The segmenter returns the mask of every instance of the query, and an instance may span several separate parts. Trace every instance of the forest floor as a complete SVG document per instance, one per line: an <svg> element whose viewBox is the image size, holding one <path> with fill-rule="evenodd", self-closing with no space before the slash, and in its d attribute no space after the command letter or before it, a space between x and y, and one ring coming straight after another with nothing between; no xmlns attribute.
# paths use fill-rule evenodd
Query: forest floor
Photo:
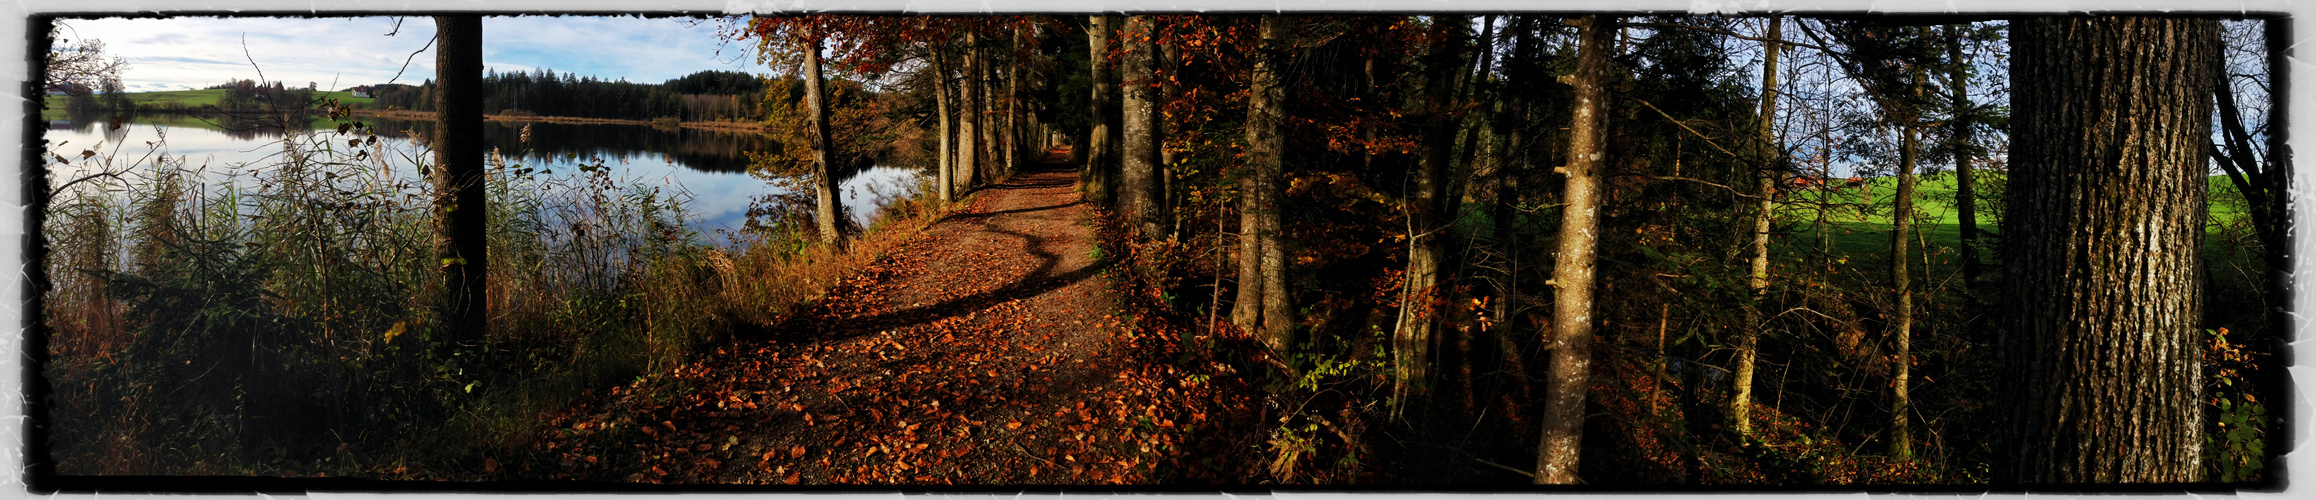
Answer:
<svg viewBox="0 0 2316 500"><path fill-rule="evenodd" d="M660 483L819 484L1142 484L1182 481L1238 481L1238 465L1216 462L1250 444L1227 442L1225 416L1249 399L1242 384L1215 384L1205 375L1216 368L1185 369L1171 341L1136 334L1135 321L1118 308L1093 227L1096 211L1075 192L1076 174L1060 163L1066 152L1056 150L1024 172L980 190L961 208L883 259L857 271L788 321L740 334L685 366L592 396L552 420L536 437L534 451L483 465L508 476Z"/></svg>

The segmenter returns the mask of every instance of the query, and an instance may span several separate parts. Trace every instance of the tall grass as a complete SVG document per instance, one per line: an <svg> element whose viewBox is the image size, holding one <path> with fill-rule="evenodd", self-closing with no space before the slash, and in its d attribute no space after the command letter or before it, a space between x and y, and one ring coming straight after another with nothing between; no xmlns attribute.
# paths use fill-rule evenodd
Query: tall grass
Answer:
<svg viewBox="0 0 2316 500"><path fill-rule="evenodd" d="M428 171L427 152L398 150L362 126L285 136L277 153L259 162L216 169L188 166L159 146L136 154L58 151L54 158L102 173L58 189L42 232L51 248L45 318L53 342L45 373L56 389L51 443L61 474L214 474L474 477L481 457L528 445L534 422L586 392L680 364L700 346L726 338L736 325L774 323L857 266L890 250L941 213L937 203L918 195L886 208L884 227L843 251L813 247L805 225L810 205L768 199L759 223L719 246L695 230L685 191L640 179L618 178L598 160L562 177L494 156L489 172L489 337L483 348L467 351L437 349L435 312L442 285L430 267L433 189L409 170Z"/></svg>

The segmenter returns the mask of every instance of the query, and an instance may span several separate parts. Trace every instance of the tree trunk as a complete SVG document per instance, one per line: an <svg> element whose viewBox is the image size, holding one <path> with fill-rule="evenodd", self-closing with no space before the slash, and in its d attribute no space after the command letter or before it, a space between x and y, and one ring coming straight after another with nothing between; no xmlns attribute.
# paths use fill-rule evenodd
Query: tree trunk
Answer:
<svg viewBox="0 0 2316 500"><path fill-rule="evenodd" d="M803 59L806 89L806 100L811 126L810 137L814 151L813 183L816 199L816 220L822 244L834 247L842 245L844 238L839 223L841 209L837 202L837 185L831 163L832 138L828 121L828 114L821 62L822 39L816 28L806 34L807 53Z"/></svg>
<svg viewBox="0 0 2316 500"><path fill-rule="evenodd" d="M437 120L432 181L435 191L434 206L435 232L432 243L445 293L441 318L451 347L460 350L479 348L488 332L486 295L488 268L484 158L482 28L479 16L438 16L437 81L435 97Z"/></svg>
<svg viewBox="0 0 2316 500"><path fill-rule="evenodd" d="M940 47L933 47L928 49L934 72L933 80L936 99L939 140L937 164L937 188L940 198L944 203L953 202L955 198L954 170L955 162L953 139L952 113L955 108L950 97L947 59Z"/></svg>
<svg viewBox="0 0 2316 500"><path fill-rule="evenodd" d="M1158 199L1154 96L1150 85L1155 48L1151 35L1155 24L1149 15L1128 16L1121 34L1126 48L1121 64L1123 141L1120 166L1122 175L1124 211L1127 218L1143 238L1155 237L1163 230L1162 204Z"/></svg>
<svg viewBox="0 0 2316 500"><path fill-rule="evenodd" d="M977 154L983 160L976 164L975 183L978 187L993 182L998 178L1003 161L1000 140L1000 119L996 115L999 110L994 78L997 73L995 65L989 58L987 48L976 42L970 48L976 70L974 80L980 105L976 117L981 149Z"/></svg>
<svg viewBox="0 0 2316 500"><path fill-rule="evenodd" d="M971 49L976 43L976 37L968 31L965 35L964 47L961 51L958 109L957 132L958 159L953 166L954 172L952 180L956 183L956 191L960 197L969 191L980 182L979 169L981 144L979 131L981 100L977 87L978 64Z"/></svg>
<svg viewBox="0 0 2316 500"><path fill-rule="evenodd" d="M1288 21L1276 16L1262 16L1260 23L1261 46L1253 59L1248 101L1246 164L1251 173L1242 177L1242 213L1240 297L1233 312L1233 321L1249 332L1262 331L1261 338L1283 361L1291 359L1292 333L1291 298L1285 287L1285 258L1280 229L1280 187L1282 167L1285 88L1280 79L1287 54Z"/></svg>
<svg viewBox="0 0 2316 500"><path fill-rule="evenodd" d="M1170 216L1176 213L1181 188L1178 184L1177 175L1174 169L1177 153L1166 144L1175 139L1174 122L1166 112L1166 104L1179 97L1180 44L1164 44L1159 47L1159 81L1157 110L1154 115L1158 123L1154 133L1157 137L1156 143L1159 150L1160 198L1165 213L1169 214L1169 239L1178 231L1182 220Z"/></svg>
<svg viewBox="0 0 2316 500"><path fill-rule="evenodd" d="M1512 336L1520 330L1513 314L1525 299L1518 281L1528 236L1517 225L1515 210L1523 191L1521 185L1533 157L1528 150L1532 134L1523 126L1508 126L1506 144L1498 167L1505 170L1498 175L1491 225L1507 259L1496 278L1500 287L1500 297L1493 304L1491 315L1498 321L1495 331L1506 371L1512 372L1516 385L1515 395L1524 403L1533 397L1532 384L1522 354ZM1504 65L1510 85L1526 85L1540 77L1535 71L1538 43L1534 36L1535 17L1520 14L1512 19L1515 38L1513 53ZM1507 107L1511 117L1510 124L1525 124L1532 120L1532 101L1522 92L1512 92Z"/></svg>
<svg viewBox="0 0 2316 500"><path fill-rule="evenodd" d="M1756 178L1758 199L1753 225L1752 257L1749 276L1750 304L1745 309L1746 316L1744 330L1737 347L1734 371L1734 395L1730 398L1728 413L1733 430L1740 435L1752 435L1750 412L1753 401L1752 389L1760 338L1766 326L1761 317L1760 308L1768 285L1769 243L1775 208L1773 196L1775 192L1776 167L1780 149L1774 134L1778 79L1782 16L1771 16L1768 21L1763 69L1757 142Z"/></svg>
<svg viewBox="0 0 2316 500"><path fill-rule="evenodd" d="M1898 183L1894 211L1890 269L1895 293L1893 321L1895 325L1892 416L1888 431L1890 456L1901 461L1912 461L1909 419L1910 403L1909 393L1913 315L1913 304L1909 269L1910 249L1908 243L1913 235L1915 214L1913 200L1915 185L1914 173L1918 150L1920 109L1916 107L1900 113L1902 136L1897 176ZM1912 80L1914 93L1918 103L1924 77L1922 67L1916 65Z"/></svg>
<svg viewBox="0 0 2316 500"><path fill-rule="evenodd" d="M2008 324L2000 341L2007 422L1994 472L1998 481L2033 483L2193 482L2203 480L2203 424L2200 350L2202 287L2197 275L2207 212L2206 154L2212 120L2211 94L2220 80L2221 40L2217 21L2206 19L2113 16L2036 18L2011 25L2013 148L2001 242Z"/></svg>
<svg viewBox="0 0 2316 500"><path fill-rule="evenodd" d="M1394 334L1395 370L1394 400L1403 404L1427 392L1429 367L1436 321L1437 287L1444 251L1439 233L1453 220L1443 212L1448 166L1453 161L1458 119L1452 108L1457 95L1455 81L1465 70L1463 57L1467 40L1468 16L1439 16L1432 21L1437 41L1427 58L1426 93L1423 112L1427 114L1424 137L1424 153L1413 179L1413 190L1407 198L1409 253L1399 317Z"/></svg>
<svg viewBox="0 0 2316 500"><path fill-rule="evenodd" d="M1112 99L1117 90L1106 60L1112 21L1109 15L1088 15L1087 20L1087 33L1089 56L1089 84L1091 91L1089 106L1092 116L1086 156L1086 184L1089 196L1105 207L1115 208L1117 199L1117 186L1114 150L1117 131L1111 123L1114 116Z"/></svg>
<svg viewBox="0 0 2316 500"><path fill-rule="evenodd" d="M1608 20L1589 14L1574 21L1579 30L1578 59L1572 81L1575 101L1571 126L1559 243L1552 284L1555 288L1552 358L1534 481L1538 484L1575 484L1590 373L1594 276L1598 234L1601 168L1605 141L1606 95L1602 83L1609 68L1606 56L1615 31Z"/></svg>
<svg viewBox="0 0 2316 500"><path fill-rule="evenodd" d="M1948 38L1948 60L1953 64L1948 73L1952 107L1956 112L1949 122L1950 152L1955 163L1956 185L1955 196L1959 235L1961 268L1964 281L1964 292L1972 304L1977 304L1977 284L1982 273L1979 251L1979 229L1977 224L1975 167L1971 160L1972 124L1975 114L1971 109L1967 88L1967 78L1961 51L1962 39L1955 26L1950 25L1945 27Z"/></svg>
<svg viewBox="0 0 2316 500"><path fill-rule="evenodd" d="M1007 96L1005 102L1003 115L1005 124L1003 137L1005 165L1003 171L1005 175L1010 175L1018 170L1020 153L1024 146L1021 140L1020 100L1019 71L1022 62L1014 59L1013 63L1005 65L1004 82ZM1024 33L1017 29L1012 32L1010 49L1007 54L1011 60L1020 55Z"/></svg>

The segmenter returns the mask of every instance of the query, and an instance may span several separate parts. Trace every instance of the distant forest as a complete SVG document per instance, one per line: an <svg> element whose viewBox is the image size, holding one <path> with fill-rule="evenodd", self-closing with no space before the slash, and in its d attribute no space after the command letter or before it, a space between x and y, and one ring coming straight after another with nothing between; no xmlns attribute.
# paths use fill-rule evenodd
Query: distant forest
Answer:
<svg viewBox="0 0 2316 500"><path fill-rule="evenodd" d="M601 79L548 70L532 72L486 73L482 84L485 90L484 107L485 113L641 120L671 118L682 121L754 121L762 118L760 107L767 83L752 74L726 71L703 71L656 84ZM389 84L371 85L374 109L433 111L434 83L430 80L420 85Z"/></svg>

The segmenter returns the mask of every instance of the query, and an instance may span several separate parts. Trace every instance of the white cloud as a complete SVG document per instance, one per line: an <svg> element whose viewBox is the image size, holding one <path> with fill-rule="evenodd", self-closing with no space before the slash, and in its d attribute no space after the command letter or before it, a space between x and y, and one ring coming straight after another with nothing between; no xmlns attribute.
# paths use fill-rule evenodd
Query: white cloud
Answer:
<svg viewBox="0 0 2316 500"><path fill-rule="evenodd" d="M238 79L266 79L300 87L311 81L332 89L387 82L417 83L434 77L434 55L431 47L413 56L435 34L432 19L422 16L402 17L397 33L396 17L324 18L266 17L220 18L215 17L68 19L66 38L85 37L105 41L108 53L126 58L132 66L123 81L131 91L194 89ZM652 83L704 70L761 71L753 62L753 44L723 42L716 37L716 21L666 18L579 16L486 17L484 30L485 66L501 72L547 69L584 76Z"/></svg>

